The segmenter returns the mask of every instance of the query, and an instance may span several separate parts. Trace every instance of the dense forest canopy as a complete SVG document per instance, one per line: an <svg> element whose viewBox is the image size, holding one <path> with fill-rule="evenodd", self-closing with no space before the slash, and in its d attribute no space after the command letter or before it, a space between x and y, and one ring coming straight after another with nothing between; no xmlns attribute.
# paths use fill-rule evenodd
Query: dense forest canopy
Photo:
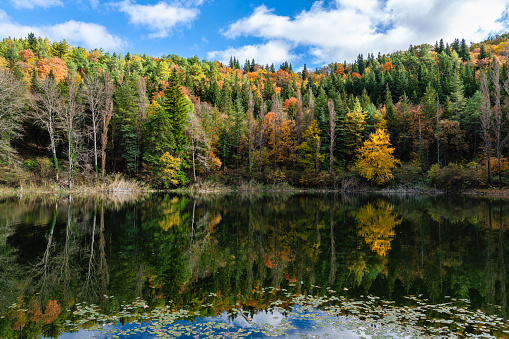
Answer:
<svg viewBox="0 0 509 339"><path fill-rule="evenodd" d="M119 173L148 182L155 187L168 188L208 179L234 184L253 179L265 183L286 182L295 186L345 187L354 182L413 184L425 182L438 187L480 185L509 183L509 163L504 155L507 150L509 110L507 101L509 90L507 54L509 42L507 33L479 43L470 43L457 39L450 43L422 44L386 55L360 54L354 62L332 63L319 69L294 72L291 64L259 65L255 59L242 61L233 56L228 65L202 60L197 57L124 55L72 46L65 41L55 42L31 34L25 39L3 39L0 43L0 161L4 173L0 179L4 185L57 183L71 187L73 183L97 182L108 173Z"/></svg>

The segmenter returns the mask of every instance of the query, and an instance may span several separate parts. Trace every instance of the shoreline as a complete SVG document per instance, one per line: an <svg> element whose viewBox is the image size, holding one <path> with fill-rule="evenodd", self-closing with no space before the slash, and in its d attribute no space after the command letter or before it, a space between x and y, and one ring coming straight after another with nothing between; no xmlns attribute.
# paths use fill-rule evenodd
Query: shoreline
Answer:
<svg viewBox="0 0 509 339"><path fill-rule="evenodd" d="M84 195L113 195L153 193L201 194L205 195L210 194L251 193L310 193L361 194L416 195L432 195L457 194L471 196L477 196L497 198L505 198L509 199L509 188L477 189L471 189L459 191L446 191L430 188L423 189L411 188L397 188L393 189L387 188L364 188L345 190L335 189L276 187L263 187L249 188L224 186L222 187L216 187L193 189L192 187L173 189L117 189L82 187L77 187L70 190L64 188L34 187L20 189L16 188L0 187L0 196L8 196L30 194L46 194L67 195L71 194Z"/></svg>

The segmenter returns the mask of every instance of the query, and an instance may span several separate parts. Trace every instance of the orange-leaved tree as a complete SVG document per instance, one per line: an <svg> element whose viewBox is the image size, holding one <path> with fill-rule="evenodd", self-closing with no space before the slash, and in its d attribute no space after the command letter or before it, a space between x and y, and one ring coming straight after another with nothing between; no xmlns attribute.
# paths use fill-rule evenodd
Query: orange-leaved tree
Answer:
<svg viewBox="0 0 509 339"><path fill-rule="evenodd" d="M390 147L389 135L384 129L378 129L373 133L371 133L369 139L364 142L363 146L359 149L358 158L356 165L361 176L380 185L385 183L393 178L392 172L401 162L393 156L394 148Z"/></svg>

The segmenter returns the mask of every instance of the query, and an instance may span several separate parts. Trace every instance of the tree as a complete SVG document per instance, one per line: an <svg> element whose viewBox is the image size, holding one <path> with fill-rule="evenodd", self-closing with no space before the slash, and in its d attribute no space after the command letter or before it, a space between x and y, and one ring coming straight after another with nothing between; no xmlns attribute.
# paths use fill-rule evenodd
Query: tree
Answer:
<svg viewBox="0 0 509 339"><path fill-rule="evenodd" d="M79 139L81 135L77 126L78 123L81 118L82 109L78 104L78 87L76 73L74 72L70 72L67 80L68 92L68 97L61 114L59 118L66 136L68 145L67 149L68 155L68 188L72 189L74 167L78 156L78 148L81 143Z"/></svg>
<svg viewBox="0 0 509 339"><path fill-rule="evenodd" d="M144 127L143 140L144 138L144 146L143 159L146 165L145 169L149 180L155 184L165 186L174 185L175 181L169 180L167 175L160 170L165 166L171 163L172 167L175 172L172 178L178 181L178 184L182 185L186 184L188 180L183 170L187 166L187 162L188 139L186 133L187 108L184 93L183 95L179 77L175 69L171 73L169 80L169 85L164 94L162 105L156 108L153 114L147 117ZM167 152L172 158L165 155ZM160 162L165 160L165 165ZM178 164L178 169L173 168Z"/></svg>
<svg viewBox="0 0 509 339"><path fill-rule="evenodd" d="M101 114L101 160L102 164L101 171L101 176L104 181L106 162L106 151L108 136L108 132L110 123L113 113L113 102L114 86L109 77L109 73L107 72L104 77L104 91L105 95L104 98L104 106L102 107Z"/></svg>
<svg viewBox="0 0 509 339"><path fill-rule="evenodd" d="M230 133L233 137L233 145L235 148L235 153L236 167L237 173L239 169L240 151L241 139L244 134L245 127L244 122L245 118L245 114L242 106L240 98L235 99L235 109L231 113L229 117L230 118L229 123L229 129Z"/></svg>
<svg viewBox="0 0 509 339"><path fill-rule="evenodd" d="M90 110L91 125L90 127L92 136L94 156L94 173L95 179L97 182L98 164L98 141L100 129L100 121L101 115L104 110L106 102L105 98L106 94L105 89L105 83L96 75L87 75L84 80L84 84L82 94L83 98L87 105L89 112Z"/></svg>
<svg viewBox="0 0 509 339"><path fill-rule="evenodd" d="M316 121L317 120L313 120L309 126L304 132L302 138L302 142L297 148L299 152L298 162L301 167L306 171L313 171L318 172L318 167L320 163L324 160L325 156L319 152L320 148L320 136L321 132Z"/></svg>
<svg viewBox="0 0 509 339"><path fill-rule="evenodd" d="M136 81L136 87L138 106L138 118L136 126L137 132L137 153L141 155L141 146L143 126L145 122L147 115L148 100L146 93L146 82L145 78L140 76ZM138 169L138 165L136 168Z"/></svg>
<svg viewBox="0 0 509 339"><path fill-rule="evenodd" d="M14 151L11 145L11 141L15 138L20 137L22 132L22 125L23 118L22 111L26 103L26 90L21 80L17 79L12 72L6 70L0 69L0 158L3 158L9 162Z"/></svg>
<svg viewBox="0 0 509 339"><path fill-rule="evenodd" d="M52 156L52 160L55 171L55 177L58 182L58 175L59 169L56 151L56 147L59 139L57 131L58 122L64 107L64 101L61 89L51 77L46 77L43 81L37 84L37 88L34 92L33 99L34 108L31 112L31 116L35 123L43 127L48 133L50 140L50 149Z"/></svg>
<svg viewBox="0 0 509 339"><path fill-rule="evenodd" d="M296 130L297 140L297 146L300 145L302 134L302 129L304 115L303 110L303 105L301 92L299 89L297 92L297 109L295 119Z"/></svg>
<svg viewBox="0 0 509 339"><path fill-rule="evenodd" d="M456 121L460 121L460 117L466 105L466 101L464 95L464 88L462 80L459 74L459 66L458 69L454 72L454 76L451 83L451 95L452 107L456 117Z"/></svg>
<svg viewBox="0 0 509 339"><path fill-rule="evenodd" d="M248 159L249 173L251 176L252 164L252 158L253 130L254 108L254 100L253 95L252 88L250 84L246 84L245 86L249 86L248 93L248 147L249 155L248 153L249 161ZM253 58L253 62L254 64L254 60ZM251 66L254 67L254 65Z"/></svg>
<svg viewBox="0 0 509 339"><path fill-rule="evenodd" d="M495 149L497 158L498 166L499 185L502 186L501 167L502 149L505 145L509 139L509 137L502 137L502 125L503 121L501 105L501 97L500 74L500 65L497 59L494 57L493 68L491 74L491 78L493 85L493 95L495 106L493 107L495 140Z"/></svg>
<svg viewBox="0 0 509 339"><path fill-rule="evenodd" d="M405 161L409 159L409 146L408 140L411 139L410 126L411 120L414 114L415 107L411 103L407 96L404 94L400 99L398 103L393 107L394 112L394 116L392 120L392 128L388 131L393 130L398 133L397 135L397 139L393 141L398 157L399 158ZM394 137L395 134L390 134Z"/></svg>
<svg viewBox="0 0 509 339"><path fill-rule="evenodd" d="M202 122L202 115L207 114L207 110L212 110L213 108L207 103L197 103L194 107L194 112L189 112L187 118L186 130L188 135L188 139L190 143L191 159L192 159L193 177L195 183L197 181L196 172L196 162L201 163L202 167L206 170L210 168L212 160L212 150L210 136L207 134Z"/></svg>
<svg viewBox="0 0 509 339"><path fill-rule="evenodd" d="M481 70L481 127L482 131L481 135L484 145L483 145L486 153L486 157L488 174L488 182L490 182L491 173L490 162L490 156L491 138L490 134L492 118L492 114L489 89L487 77L485 70Z"/></svg>
<svg viewBox="0 0 509 339"><path fill-rule="evenodd" d="M390 147L389 135L382 129L378 129L373 133L371 133L369 139L365 141L362 147L360 148L356 165L361 176L380 185L385 183L393 178L392 172L401 162L393 157L394 148Z"/></svg>
<svg viewBox="0 0 509 339"><path fill-rule="evenodd" d="M271 114L272 126L273 137L271 141L273 142L274 162L274 170L278 169L277 168L278 150L279 135L280 131L280 126L279 126L282 122L282 113L281 104L280 100L279 95L272 95L272 110Z"/></svg>
<svg viewBox="0 0 509 339"><path fill-rule="evenodd" d="M356 149L360 142L362 138L362 132L364 131L366 122L365 120L366 116L362 108L358 99L355 99L354 107L352 111L347 114L345 124L346 124L346 128L352 137L354 141L350 146L351 148Z"/></svg>
<svg viewBox="0 0 509 339"><path fill-rule="evenodd" d="M137 173L139 156L138 139L138 134L137 127L139 123L138 102L138 96L136 92L136 84L133 78L124 75L120 84L117 82L114 94L114 114L112 122L113 151L114 155L113 169L116 170L117 160L125 161L125 169L129 172L134 174Z"/></svg>
<svg viewBox="0 0 509 339"><path fill-rule="evenodd" d="M257 142L259 149L259 172L261 173L262 169L263 159L263 151L265 140L265 105L264 100L262 95L261 100L258 128L258 135Z"/></svg>
<svg viewBox="0 0 509 339"><path fill-rule="evenodd" d="M482 60L488 57L488 55L486 51L486 48L484 44L481 44L480 48L480 52L478 56L478 60Z"/></svg>
<svg viewBox="0 0 509 339"><path fill-rule="evenodd" d="M330 139L330 148L329 146L330 153L330 157L329 162L330 160L329 169L329 173L333 174L332 173L333 164L334 156L333 157L336 136L335 131L336 133L336 112L334 107L334 103L332 99L328 100L329 122L329 127L330 127L328 132Z"/></svg>

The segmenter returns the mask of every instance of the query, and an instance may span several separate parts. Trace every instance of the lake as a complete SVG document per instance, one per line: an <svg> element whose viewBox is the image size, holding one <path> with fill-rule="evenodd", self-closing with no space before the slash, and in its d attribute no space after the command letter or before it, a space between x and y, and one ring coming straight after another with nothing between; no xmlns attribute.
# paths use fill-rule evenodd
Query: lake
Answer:
<svg viewBox="0 0 509 339"><path fill-rule="evenodd" d="M509 337L507 282L509 207L508 200L462 196L306 194L301 193L258 193L242 194L189 196L172 194L117 195L95 197L46 195L0 198L0 338L7 338L42 338L254 338L277 337L305 338L450 337Z"/></svg>

